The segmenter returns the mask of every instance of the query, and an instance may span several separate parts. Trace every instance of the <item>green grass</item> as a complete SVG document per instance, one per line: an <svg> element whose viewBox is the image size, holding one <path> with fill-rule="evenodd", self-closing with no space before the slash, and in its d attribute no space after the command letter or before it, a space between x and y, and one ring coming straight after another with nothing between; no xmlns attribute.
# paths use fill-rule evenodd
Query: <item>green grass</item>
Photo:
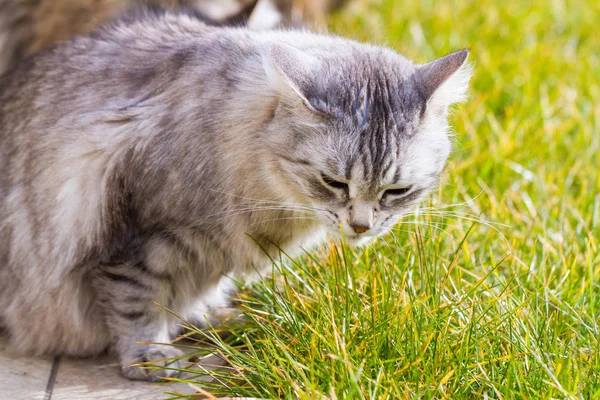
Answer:
<svg viewBox="0 0 600 400"><path fill-rule="evenodd" d="M240 295L241 309L249 322L227 339L199 346L199 352L217 351L230 367L212 372L194 371L215 378L211 383L189 380L214 395L312 399L452 398L552 399L557 398L600 399L600 53L600 1L430 1L389 1L357 2L332 20L332 30L346 36L390 46L420 63L457 49L470 46L475 71L470 99L456 110L452 119L456 132L455 147L441 187L417 216L408 217L392 234L363 250L344 249L339 245L326 246L305 257Z"/></svg>

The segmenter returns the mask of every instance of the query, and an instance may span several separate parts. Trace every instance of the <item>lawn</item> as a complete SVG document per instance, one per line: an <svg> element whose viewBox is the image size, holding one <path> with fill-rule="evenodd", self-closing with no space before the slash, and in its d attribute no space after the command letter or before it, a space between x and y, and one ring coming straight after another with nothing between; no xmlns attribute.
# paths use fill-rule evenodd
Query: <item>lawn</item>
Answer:
<svg viewBox="0 0 600 400"><path fill-rule="evenodd" d="M439 189L415 213L404 218L392 234L363 249L349 249L333 242L286 266L273 266L279 273L239 295L240 307L248 322L227 339L199 346L199 352L217 351L230 367L212 372L195 371L199 376L213 374L213 383L189 380L212 394L264 398L334 399L449 398L553 399L557 398L600 399L600 20L600 2L594 1L408 1L389 0L368 2L358 0L331 20L332 31L352 38L391 46L417 62L426 62L451 51L469 46L475 72L469 101L457 107L451 119L455 130L454 150Z"/></svg>

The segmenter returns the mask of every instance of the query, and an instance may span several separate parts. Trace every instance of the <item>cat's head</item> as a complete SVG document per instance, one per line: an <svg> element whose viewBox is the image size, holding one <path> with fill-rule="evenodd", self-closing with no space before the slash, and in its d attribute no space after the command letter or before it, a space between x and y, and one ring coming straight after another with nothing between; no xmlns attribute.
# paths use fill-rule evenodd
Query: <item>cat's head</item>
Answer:
<svg viewBox="0 0 600 400"><path fill-rule="evenodd" d="M280 97L267 133L267 143L273 158L271 163L279 186L295 200L318 209L316 213L334 236L339 236L342 229L349 244L362 244L388 231L402 215L417 203L435 186L447 160L451 146L448 131L447 115L449 106L463 99L471 73L466 62L469 50L461 50L427 64L416 65L391 50L365 45L357 45L300 50L287 44L274 44L264 58L268 78Z"/></svg>

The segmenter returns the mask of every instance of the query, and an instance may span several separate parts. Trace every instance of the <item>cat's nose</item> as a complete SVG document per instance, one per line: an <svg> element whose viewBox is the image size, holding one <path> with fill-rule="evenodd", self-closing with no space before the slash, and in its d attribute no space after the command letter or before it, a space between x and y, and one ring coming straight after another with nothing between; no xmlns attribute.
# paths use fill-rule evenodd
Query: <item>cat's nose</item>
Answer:
<svg viewBox="0 0 600 400"><path fill-rule="evenodd" d="M370 226L358 225L351 225L351 227L354 231L355 232L361 234L359 233L363 233L370 229Z"/></svg>
<svg viewBox="0 0 600 400"><path fill-rule="evenodd" d="M373 227L374 221L374 214L373 207L369 203L365 202L361 202L357 201L349 207L349 216L348 221L349 225L355 233L361 234L367 231Z"/></svg>

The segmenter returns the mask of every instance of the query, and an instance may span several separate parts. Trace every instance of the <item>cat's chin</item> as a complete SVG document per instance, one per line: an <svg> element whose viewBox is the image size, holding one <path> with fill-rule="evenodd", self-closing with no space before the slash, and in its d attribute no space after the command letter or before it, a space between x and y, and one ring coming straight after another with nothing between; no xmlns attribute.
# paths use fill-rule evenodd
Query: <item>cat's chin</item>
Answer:
<svg viewBox="0 0 600 400"><path fill-rule="evenodd" d="M335 240L342 240L347 245L353 247L358 247L363 246L371 242L377 238L377 236L367 235L346 235L342 236L339 232L333 232L329 235Z"/></svg>
<svg viewBox="0 0 600 400"><path fill-rule="evenodd" d="M361 237L353 238L346 238L346 243L351 246L354 247L358 247L366 245L376 239L376 237L374 236L370 236L366 237L362 236Z"/></svg>

